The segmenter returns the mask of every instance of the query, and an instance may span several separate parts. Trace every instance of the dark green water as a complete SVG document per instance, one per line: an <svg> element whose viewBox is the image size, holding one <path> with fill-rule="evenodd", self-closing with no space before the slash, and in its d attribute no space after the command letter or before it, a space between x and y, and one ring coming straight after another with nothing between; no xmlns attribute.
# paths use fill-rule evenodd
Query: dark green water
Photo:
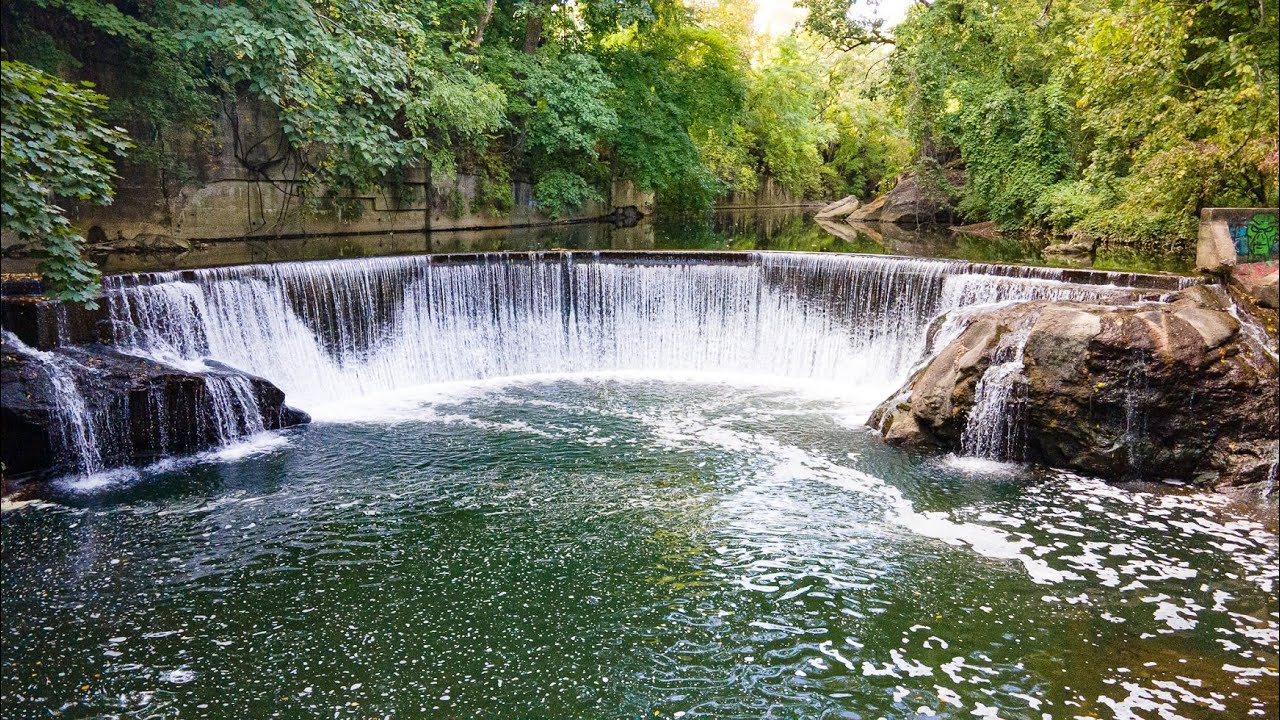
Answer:
<svg viewBox="0 0 1280 720"><path fill-rule="evenodd" d="M811 218L815 208L724 209L709 215L652 217L633 227L616 227L605 222L537 227L437 232L429 234L393 234L208 242L182 254L105 254L92 256L103 272L114 273L212 267L238 264L432 253L461 253L563 249L586 250L770 250L886 254L983 262L1094 268L1102 270L1190 274L1194 269L1193 251L1188 248L1170 248L1164 251L1121 247L1100 247L1093 258L1073 259L1043 254L1035 240L1010 236L983 238L957 234L940 227L911 228L879 223L852 226L842 221L818 223ZM6 272L35 272L38 258L12 258L5 261Z"/></svg>
<svg viewBox="0 0 1280 720"><path fill-rule="evenodd" d="M407 393L242 448L111 479L55 487L44 499L3 513L3 717L133 717L870 718L1273 717L1278 707L1275 529L1234 513L1224 500L1167 486L1117 487L1060 473L910 455L887 448L859 423L867 409L794 388L599 377L481 384Z"/></svg>
<svg viewBox="0 0 1280 720"><path fill-rule="evenodd" d="M929 226L911 227L877 223L848 224L842 220L817 222L812 219L813 209L720 210L708 218L658 217L653 221L655 244L660 249L760 250L886 254L992 263L1008 263L1060 267L1082 267L1133 272L1191 274L1194 270L1193 249L1175 247L1159 250L1117 246L1100 246L1093 257L1077 258L1049 255L1042 252L1043 242L1028 237L1007 235L990 238L955 233L944 227Z"/></svg>

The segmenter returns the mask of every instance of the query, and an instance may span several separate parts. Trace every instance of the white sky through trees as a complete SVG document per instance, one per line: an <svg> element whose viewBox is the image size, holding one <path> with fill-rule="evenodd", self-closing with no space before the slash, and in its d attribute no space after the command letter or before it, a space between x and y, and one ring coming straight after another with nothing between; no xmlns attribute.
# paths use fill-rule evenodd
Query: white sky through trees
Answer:
<svg viewBox="0 0 1280 720"><path fill-rule="evenodd" d="M778 36L786 33L803 20L806 11L795 6L794 0L756 0L757 9L754 21L754 27L757 33ZM915 0L852 0L851 16L868 19L882 19L886 28L891 27L903 19L907 11Z"/></svg>

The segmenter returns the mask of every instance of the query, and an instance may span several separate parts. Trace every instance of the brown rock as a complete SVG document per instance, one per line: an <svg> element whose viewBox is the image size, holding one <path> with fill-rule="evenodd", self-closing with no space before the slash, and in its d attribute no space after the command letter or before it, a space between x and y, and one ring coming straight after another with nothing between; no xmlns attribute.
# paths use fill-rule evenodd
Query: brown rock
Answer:
<svg viewBox="0 0 1280 720"><path fill-rule="evenodd" d="M859 222L878 222L887 196L880 196L850 213L846 218L849 223Z"/></svg>
<svg viewBox="0 0 1280 720"><path fill-rule="evenodd" d="M882 222L911 225L936 223L945 224L953 222L956 218L953 198L934 183L922 181L915 173L906 173L901 176L893 189L885 195L878 219Z"/></svg>
<svg viewBox="0 0 1280 720"><path fill-rule="evenodd" d="M1087 256L1092 254L1094 250L1094 245L1092 241L1078 240L1071 240L1066 242L1051 244L1045 247L1042 252L1047 255L1056 255L1072 257Z"/></svg>
<svg viewBox="0 0 1280 720"><path fill-rule="evenodd" d="M997 238L1000 234L995 221L986 221L967 225L949 227L948 229L955 233L991 239Z"/></svg>
<svg viewBox="0 0 1280 720"><path fill-rule="evenodd" d="M849 195L824 207L815 214L815 219L825 219L837 217L844 217L858 208L860 204L859 199L854 195Z"/></svg>
<svg viewBox="0 0 1280 720"><path fill-rule="evenodd" d="M1230 283L1254 299L1258 305L1274 310L1280 309L1280 268L1273 264L1263 263L1250 263L1236 266L1232 269Z"/></svg>
<svg viewBox="0 0 1280 720"><path fill-rule="evenodd" d="M1024 303L976 316L965 331L945 347L896 394L873 414L872 422L892 444L960 450L980 380L994 362L1009 362L1010 339L1024 336L1021 373L1013 375L1019 401L1010 408L1027 439L1020 458L1112 479L1178 479L1222 486L1261 485L1273 474L1278 450L1277 366L1275 360L1249 338L1216 292L1198 286L1181 292L1169 302L1148 302L1119 306L1043 301Z"/></svg>

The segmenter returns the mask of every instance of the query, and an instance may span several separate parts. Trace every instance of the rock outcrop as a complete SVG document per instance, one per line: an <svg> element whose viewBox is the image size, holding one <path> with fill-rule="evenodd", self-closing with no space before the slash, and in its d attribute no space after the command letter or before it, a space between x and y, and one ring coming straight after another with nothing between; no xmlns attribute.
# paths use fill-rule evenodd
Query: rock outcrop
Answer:
<svg viewBox="0 0 1280 720"><path fill-rule="evenodd" d="M955 200L943 187L944 183L922 181L915 173L904 173L891 191L849 214L847 218L850 222L877 222L911 225L926 224L951 224L958 218L954 205ZM963 184L963 174L956 172L946 174L946 184L956 187Z"/></svg>
<svg viewBox="0 0 1280 720"><path fill-rule="evenodd" d="M1050 255L1073 257L1086 257L1092 255L1095 249L1095 244L1091 241L1080 239L1073 239L1062 242L1050 244L1043 248L1043 254Z"/></svg>
<svg viewBox="0 0 1280 720"><path fill-rule="evenodd" d="M94 243L88 249L92 252L154 253L177 253L189 251L193 248L191 242L185 239L157 233L139 233L129 239L120 238L114 241Z"/></svg>
<svg viewBox="0 0 1280 720"><path fill-rule="evenodd" d="M105 468L151 462L165 455L202 450L246 434L308 423L307 414L284 405L284 392L268 381L221 365L189 372L125 353L106 345L78 345L45 352L33 350L6 333L0 352L0 430L3 434L0 452L8 479L29 479L82 471L90 466Z"/></svg>
<svg viewBox="0 0 1280 720"><path fill-rule="evenodd" d="M827 219L846 216L860 207L860 200L854 195L850 195L833 202L823 207L814 215L815 219Z"/></svg>
<svg viewBox="0 0 1280 720"><path fill-rule="evenodd" d="M988 311L971 318L957 335L944 324L934 327L940 350L897 395L877 408L869 424L880 429L891 444L972 452L993 429L1005 459L1023 459L1112 479L1177 479L1215 486L1253 485L1273 480L1278 452L1276 360L1249 338L1217 292L1201 285L1177 293L1170 301L1111 306L1041 300Z"/></svg>
<svg viewBox="0 0 1280 720"><path fill-rule="evenodd" d="M1275 264L1261 263L1252 263L1235 266L1227 280L1234 288L1246 294L1262 307L1272 310L1280 309L1280 271Z"/></svg>

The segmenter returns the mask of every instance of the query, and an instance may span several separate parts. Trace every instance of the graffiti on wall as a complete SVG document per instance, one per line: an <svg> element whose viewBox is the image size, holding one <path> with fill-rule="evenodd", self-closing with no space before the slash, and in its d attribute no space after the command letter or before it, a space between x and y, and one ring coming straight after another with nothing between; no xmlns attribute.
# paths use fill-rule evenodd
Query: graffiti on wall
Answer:
<svg viewBox="0 0 1280 720"><path fill-rule="evenodd" d="M1280 243L1278 239L1277 218L1275 214L1257 213L1247 220L1231 221L1228 226L1238 259L1240 263L1260 262L1275 260L1280 252Z"/></svg>

